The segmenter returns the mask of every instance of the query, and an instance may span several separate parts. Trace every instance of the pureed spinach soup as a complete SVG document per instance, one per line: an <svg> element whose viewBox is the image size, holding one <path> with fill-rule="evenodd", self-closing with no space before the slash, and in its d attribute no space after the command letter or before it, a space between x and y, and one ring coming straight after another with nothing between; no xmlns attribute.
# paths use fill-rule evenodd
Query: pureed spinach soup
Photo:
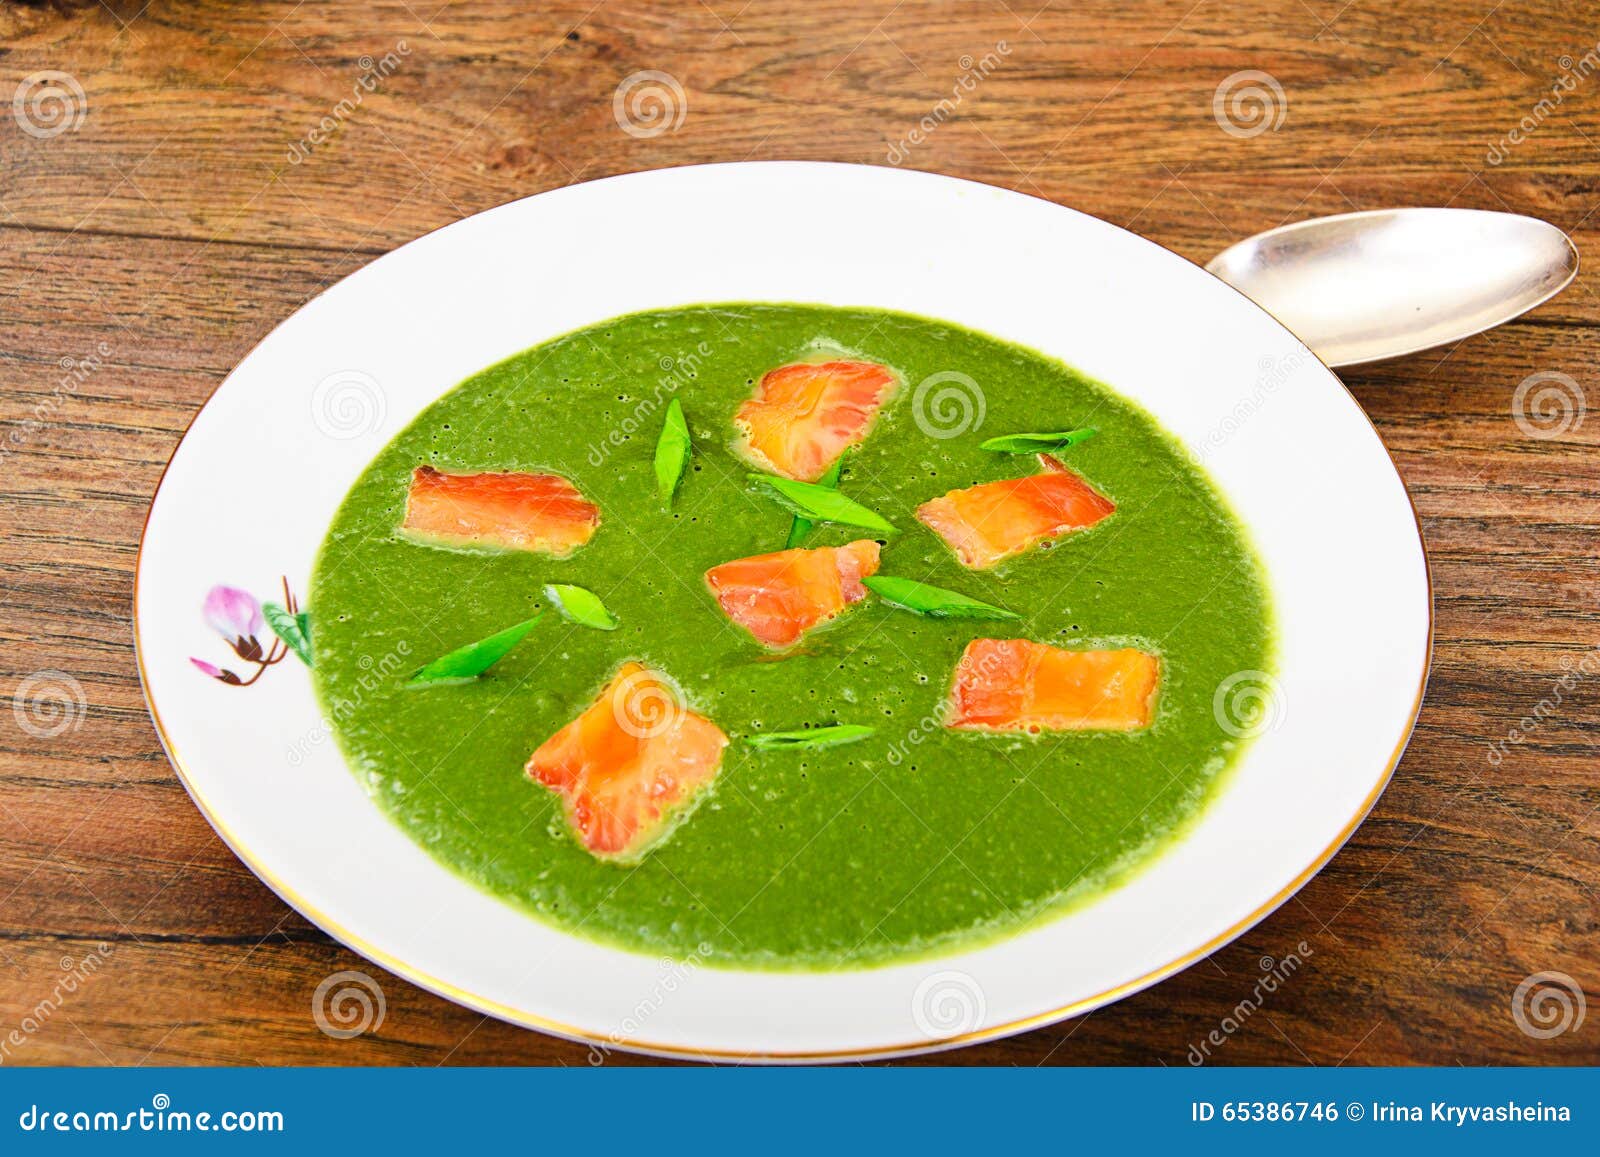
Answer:
<svg viewBox="0 0 1600 1157"><path fill-rule="evenodd" d="M1271 627L1265 580L1243 529L1202 473L1140 408L1041 354L949 324L885 311L742 303L625 316L558 338L475 375L435 403L376 457L346 498L321 549L312 588L317 686L347 758L375 801L432 855L487 890L566 930L624 947L740 966L825 968L886 962L1005 934L1101 891L1159 851L1205 804L1243 741L1212 704L1229 677L1270 667Z"/></svg>

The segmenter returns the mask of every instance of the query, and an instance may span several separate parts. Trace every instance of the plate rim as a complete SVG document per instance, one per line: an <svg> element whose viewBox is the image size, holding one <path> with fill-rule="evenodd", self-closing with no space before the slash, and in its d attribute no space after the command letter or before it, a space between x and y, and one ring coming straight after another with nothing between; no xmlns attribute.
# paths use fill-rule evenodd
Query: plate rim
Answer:
<svg viewBox="0 0 1600 1157"><path fill-rule="evenodd" d="M132 596L133 650L143 698L164 754L192 802L227 848L275 895L340 944L391 973L438 996L494 1018L603 1051L619 1050L671 1059L713 1062L784 1064L878 1060L940 1052L1012 1036L1100 1008L1159 983L1240 936L1275 912L1324 868L1363 823L1387 787L1407 749L1421 713L1432 668L1436 619L1430 555L1419 513L1390 450L1368 413L1336 371L1265 309L1223 279L1164 244L1085 211L1023 191L943 173L914 170L921 176L1015 194L1088 217L1154 246L1190 264L1224 286L1286 334L1338 384L1378 442L1411 513L1422 565L1426 612L1423 660L1416 690L1398 741L1373 786L1335 837L1280 890L1221 932L1164 964L1107 989L1025 1017L945 1037L864 1048L833 1050L766 1050L755 1052L682 1046L595 1032L475 994L427 973L350 931L286 884L223 823L187 771L151 693L139 628L144 555L150 524L172 466L199 419L238 370L283 325L349 279L393 253L473 217L554 191L540 190L447 222L389 249L317 291L265 332L234 364L191 415L159 475L140 530ZM834 161L772 160L674 165L607 175L578 186L641 174L692 169L804 166L812 168L871 169L884 166Z"/></svg>

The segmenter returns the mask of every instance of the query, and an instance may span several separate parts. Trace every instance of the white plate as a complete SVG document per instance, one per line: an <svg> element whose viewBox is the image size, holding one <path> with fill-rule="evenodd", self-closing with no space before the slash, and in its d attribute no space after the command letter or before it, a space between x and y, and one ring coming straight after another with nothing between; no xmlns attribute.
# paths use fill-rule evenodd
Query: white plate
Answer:
<svg viewBox="0 0 1600 1157"><path fill-rule="evenodd" d="M482 213L414 241L348 277L287 319L238 366L197 416L170 463L149 514L136 577L136 640L146 694L168 754L198 806L237 854L291 905L360 954L424 987L497 1017L599 1045L678 1055L771 1059L867 1057L916 1052L1013 1033L1088 1010L1149 985L1216 949L1270 913L1328 860L1372 806L1396 764L1418 711L1430 654L1431 604L1424 548L1406 493L1374 429L1341 383L1278 323L1228 286L1170 252L1100 220L1028 196L949 178L883 168L807 163L745 163L645 172L552 191ZM1192 832L1130 881L1084 908L1000 943L926 962L835 973L791 974L699 968L600 946L553 929L462 882L393 826L356 784L323 726L307 675L290 660L243 693L201 676L186 659L218 649L197 611L211 585L224 581L272 598L281 573L303 593L318 544L342 496L374 454L425 406L471 373L550 337L625 312L681 304L744 299L884 307L957 322L1057 356L1140 402L1202 459L1253 534L1268 572L1280 625L1279 669L1264 730ZM1258 684L1247 678L1218 707L1236 713Z"/></svg>

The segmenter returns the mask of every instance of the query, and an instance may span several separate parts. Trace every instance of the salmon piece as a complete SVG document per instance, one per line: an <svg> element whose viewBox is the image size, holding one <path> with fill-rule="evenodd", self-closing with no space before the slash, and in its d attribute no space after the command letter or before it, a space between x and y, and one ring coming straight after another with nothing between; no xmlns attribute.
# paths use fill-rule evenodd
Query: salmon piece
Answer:
<svg viewBox="0 0 1600 1157"><path fill-rule="evenodd" d="M425 465L414 469L400 534L424 545L530 551L565 557L588 542L599 525L601 511L564 477L553 474L494 472L466 474L445 473Z"/></svg>
<svg viewBox="0 0 1600 1157"><path fill-rule="evenodd" d="M526 766L528 776L561 795L567 821L585 849L598 858L620 862L633 862L668 835L718 773L728 737L709 720L689 710L677 688L666 677L632 660L620 668L593 705L538 747Z"/></svg>
<svg viewBox="0 0 1600 1157"><path fill-rule="evenodd" d="M1088 482L1049 455L1039 455L1043 470L1024 478L999 480L949 492L918 507L916 517L946 541L966 567L983 570L1026 550L1043 540L1095 525L1116 510L1114 502L1097 492Z"/></svg>
<svg viewBox="0 0 1600 1157"><path fill-rule="evenodd" d="M780 648L794 644L806 631L833 618L868 594L860 579L877 573L880 545L873 540L858 540L838 548L800 548L730 561L706 571L706 582L727 616L765 645Z"/></svg>
<svg viewBox="0 0 1600 1157"><path fill-rule="evenodd" d="M968 644L956 668L944 726L954 729L1005 732L1025 731L1134 730L1147 726L1152 718L1160 665L1157 656L1135 649L1073 651L1026 640L979 638Z"/></svg>
<svg viewBox="0 0 1600 1157"><path fill-rule="evenodd" d="M820 363L797 363L776 368L763 376L752 398L743 403L732 420L743 436L741 449L758 465L786 478L816 483L843 452L864 440L879 409L892 393L898 379L887 366L865 361L832 361Z"/></svg>

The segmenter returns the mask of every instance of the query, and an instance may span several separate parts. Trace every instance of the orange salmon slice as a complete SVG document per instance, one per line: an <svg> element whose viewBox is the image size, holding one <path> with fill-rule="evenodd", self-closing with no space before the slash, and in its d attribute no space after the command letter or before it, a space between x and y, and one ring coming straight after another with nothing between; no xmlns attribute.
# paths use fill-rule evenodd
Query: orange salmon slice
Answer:
<svg viewBox="0 0 1600 1157"><path fill-rule="evenodd" d="M796 363L773 369L763 376L752 398L743 403L732 421L742 434L742 449L749 458L769 471L799 481L816 482L846 449L863 442L878 411L897 385L897 376L885 365L862 361L832 361L820 363Z"/></svg>
<svg viewBox="0 0 1600 1157"><path fill-rule="evenodd" d="M969 643L957 665L945 725L958 730L1028 732L1091 730L1133 730L1146 727L1152 719L1159 678L1159 658L1137 649L1073 651L1025 640L977 639Z"/></svg>
<svg viewBox="0 0 1600 1157"><path fill-rule="evenodd" d="M1048 455L1039 455L1044 470L1027 477L994 481L951 492L922 504L915 516L947 542L964 566L984 570L1025 551L1041 541L1094 525L1115 511L1115 504L1075 473Z"/></svg>
<svg viewBox="0 0 1600 1157"><path fill-rule="evenodd" d="M665 676L631 660L620 668L593 705L538 747L526 766L528 776L561 795L567 822L585 849L598 858L622 862L633 862L666 837L718 773L728 737L709 720L688 709L679 690Z"/></svg>
<svg viewBox="0 0 1600 1157"><path fill-rule="evenodd" d="M861 579L877 573L880 545L872 540L858 540L837 548L800 548L730 561L705 572L707 584L727 616L769 647L786 647L796 642L807 631L831 619L867 596Z"/></svg>
<svg viewBox="0 0 1600 1157"><path fill-rule="evenodd" d="M600 523L600 510L569 481L557 474L501 472L446 473L421 465L413 473L400 534L424 545L541 552L563 558L588 542Z"/></svg>

